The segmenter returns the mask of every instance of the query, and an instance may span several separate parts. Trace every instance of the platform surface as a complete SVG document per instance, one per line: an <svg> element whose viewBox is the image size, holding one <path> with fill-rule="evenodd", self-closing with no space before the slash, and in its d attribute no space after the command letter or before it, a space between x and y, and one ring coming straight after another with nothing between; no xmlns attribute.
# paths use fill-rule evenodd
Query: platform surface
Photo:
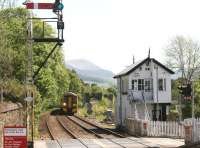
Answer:
<svg viewBox="0 0 200 148"><path fill-rule="evenodd" d="M34 141L34 148L132 148L159 147L163 148L166 147L177 147L183 145L184 145L184 141L179 139L161 138L143 138L127 137L129 138L125 138L105 139L77 139L61 140L63 139L55 140L40 140Z"/></svg>

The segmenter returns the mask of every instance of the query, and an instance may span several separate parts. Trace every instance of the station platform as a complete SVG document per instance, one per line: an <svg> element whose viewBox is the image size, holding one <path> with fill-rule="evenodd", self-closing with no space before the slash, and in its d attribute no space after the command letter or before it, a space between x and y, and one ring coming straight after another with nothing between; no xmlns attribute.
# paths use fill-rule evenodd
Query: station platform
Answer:
<svg viewBox="0 0 200 148"><path fill-rule="evenodd" d="M124 138L106 139L69 139L49 140L38 140L34 141L34 148L135 148L154 147L162 147L160 148L169 147L178 147L182 145L184 145L184 141L181 139L160 138L144 138L126 137L128 138Z"/></svg>

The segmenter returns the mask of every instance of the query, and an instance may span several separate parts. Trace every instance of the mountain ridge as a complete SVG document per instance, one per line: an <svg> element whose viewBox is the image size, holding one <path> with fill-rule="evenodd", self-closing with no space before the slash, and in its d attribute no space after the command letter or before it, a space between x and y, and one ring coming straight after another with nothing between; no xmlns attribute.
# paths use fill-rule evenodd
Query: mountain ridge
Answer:
<svg viewBox="0 0 200 148"><path fill-rule="evenodd" d="M88 83L105 83L105 85L109 85L114 84L114 81L113 76L115 75L112 71L104 69L99 66L98 66L90 61L89 61L85 59L76 59L74 60L70 60L66 62L66 64L67 68L72 70L72 69L76 71L80 78L84 81Z"/></svg>

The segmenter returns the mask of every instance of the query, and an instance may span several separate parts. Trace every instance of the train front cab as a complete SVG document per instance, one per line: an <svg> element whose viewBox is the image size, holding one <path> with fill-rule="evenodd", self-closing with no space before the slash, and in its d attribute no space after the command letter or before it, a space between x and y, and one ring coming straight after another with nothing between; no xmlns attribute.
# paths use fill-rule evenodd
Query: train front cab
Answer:
<svg viewBox="0 0 200 148"><path fill-rule="evenodd" d="M63 100L64 98L62 105L62 110L67 114L71 114L71 115L77 112L77 110L78 96L76 94L69 92L65 94Z"/></svg>

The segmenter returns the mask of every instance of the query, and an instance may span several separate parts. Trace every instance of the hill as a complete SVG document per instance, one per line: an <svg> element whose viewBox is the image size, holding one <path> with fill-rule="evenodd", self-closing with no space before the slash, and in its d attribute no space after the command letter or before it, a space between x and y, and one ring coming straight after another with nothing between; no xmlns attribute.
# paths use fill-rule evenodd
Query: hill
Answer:
<svg viewBox="0 0 200 148"><path fill-rule="evenodd" d="M114 84L114 80L113 79L114 73L112 71L106 70L102 68L87 60L83 59L79 59L75 60L71 60L66 63L67 68L75 70L79 76L82 80L88 83L96 83L103 86L109 86Z"/></svg>

